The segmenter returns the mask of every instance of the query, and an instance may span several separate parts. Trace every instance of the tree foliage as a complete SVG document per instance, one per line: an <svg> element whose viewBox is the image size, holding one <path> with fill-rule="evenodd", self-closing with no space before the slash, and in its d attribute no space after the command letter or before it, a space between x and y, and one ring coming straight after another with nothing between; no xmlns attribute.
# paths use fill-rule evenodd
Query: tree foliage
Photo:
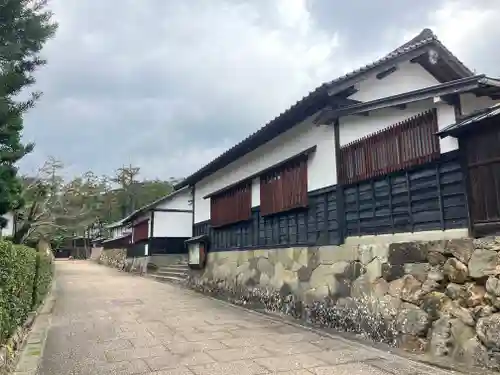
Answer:
<svg viewBox="0 0 500 375"><path fill-rule="evenodd" d="M46 9L46 1L40 0L0 0L0 167L0 216L23 205L21 181L17 177L17 168L14 164L33 149L33 144L22 144L21 139L21 133L23 129L23 113L33 106L42 93L38 92L29 92L25 90L35 82L34 72L47 62L38 56L43 46L55 33L57 26L51 19L52 13ZM0 226L5 226L5 220L0 217Z"/></svg>
<svg viewBox="0 0 500 375"><path fill-rule="evenodd" d="M55 247L63 243L66 238L79 235L85 235L85 230L91 225L97 221L109 223L118 220L135 209L150 203L170 193L176 180L172 178L168 181L154 180L138 180L140 169L132 166L124 167L117 170L114 176L98 176L90 170L68 181L64 181L64 164L51 156L40 169L36 176L24 177L23 181L24 185L22 199L27 203L17 211L17 229L13 239L14 243L25 243L30 240L35 240L41 237L50 238Z"/></svg>

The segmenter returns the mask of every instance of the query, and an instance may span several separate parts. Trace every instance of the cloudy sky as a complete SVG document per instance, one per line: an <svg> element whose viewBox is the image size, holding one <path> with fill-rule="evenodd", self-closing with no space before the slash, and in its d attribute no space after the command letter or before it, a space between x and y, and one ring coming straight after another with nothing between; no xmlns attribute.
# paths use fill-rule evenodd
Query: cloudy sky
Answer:
<svg viewBox="0 0 500 375"><path fill-rule="evenodd" d="M49 64L37 73L37 88L45 93L42 99L26 117L24 138L37 144L35 152L21 161L21 172L32 173L51 155L64 161L69 176L91 170L99 174L110 174L121 165L131 163L140 167L143 178L183 177L197 169L280 113L320 84L378 58L427 27L432 28L442 42L467 65L481 73L500 76L500 54L497 49L500 36L500 0L377 0L182 0L48 0L60 26L57 35L42 51Z"/></svg>

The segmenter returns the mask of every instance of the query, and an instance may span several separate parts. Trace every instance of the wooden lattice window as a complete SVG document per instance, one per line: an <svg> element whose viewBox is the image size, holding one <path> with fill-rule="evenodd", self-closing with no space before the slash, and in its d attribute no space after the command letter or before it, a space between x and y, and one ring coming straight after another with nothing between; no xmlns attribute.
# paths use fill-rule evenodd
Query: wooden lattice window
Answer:
<svg viewBox="0 0 500 375"><path fill-rule="evenodd" d="M249 220L251 217L251 180L238 185L211 197L211 223L212 227L218 227L242 221Z"/></svg>
<svg viewBox="0 0 500 375"><path fill-rule="evenodd" d="M438 129L436 108L393 125L372 135L360 139L342 147L340 151L340 182L345 184L352 183L397 171L429 162L439 157L440 153L439 140L436 134Z"/></svg>
<svg viewBox="0 0 500 375"><path fill-rule="evenodd" d="M307 156L304 155L283 165L261 176L260 181L260 205L261 215L267 215L307 206L308 202L307 187Z"/></svg>

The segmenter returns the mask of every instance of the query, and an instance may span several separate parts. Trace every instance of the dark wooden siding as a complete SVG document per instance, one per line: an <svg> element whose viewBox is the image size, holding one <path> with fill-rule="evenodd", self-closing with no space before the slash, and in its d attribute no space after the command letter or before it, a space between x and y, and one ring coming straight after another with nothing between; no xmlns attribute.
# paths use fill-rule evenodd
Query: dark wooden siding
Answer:
<svg viewBox="0 0 500 375"><path fill-rule="evenodd" d="M307 181L307 156L304 155L278 168L267 173L260 178L260 200L261 214L263 216L282 212L301 207L306 207L308 204Z"/></svg>
<svg viewBox="0 0 500 375"><path fill-rule="evenodd" d="M344 189L345 208L346 236L350 236L431 230L441 230L467 227L467 211L463 173L459 162L457 152L443 156L439 162L430 163L420 168L397 173L356 184Z"/></svg>
<svg viewBox="0 0 500 375"><path fill-rule="evenodd" d="M235 248L254 248L287 246L291 245L340 244L339 227L337 220L336 191L334 187L322 191L312 192L308 195L309 206L307 210L289 211L274 215L262 216L259 207L252 209L252 215L251 220L219 228L212 228L208 221L195 224L193 230L193 235L198 236L204 234L208 234L211 240L211 248L215 250L227 250Z"/></svg>
<svg viewBox="0 0 500 375"><path fill-rule="evenodd" d="M425 164L440 157L439 138L435 134L438 130L436 109L433 109L361 139L342 147L340 151L340 183L349 184L376 177L415 166Z"/></svg>
<svg viewBox="0 0 500 375"><path fill-rule="evenodd" d="M249 181L241 184L221 193L211 197L211 225L214 227L219 227L242 221L249 220L251 216L251 181Z"/></svg>
<svg viewBox="0 0 500 375"><path fill-rule="evenodd" d="M149 235L149 220L145 220L133 226L133 242L136 243L143 240L148 239Z"/></svg>
<svg viewBox="0 0 500 375"><path fill-rule="evenodd" d="M154 237L149 239L149 247L148 247L150 255L177 254L182 254L187 253L187 248L184 242L189 238L179 237Z"/></svg>
<svg viewBox="0 0 500 375"><path fill-rule="evenodd" d="M142 257L146 255L146 252L145 247L146 243L147 242L143 241L139 243L130 244L127 248L127 257L129 258L138 257Z"/></svg>
<svg viewBox="0 0 500 375"><path fill-rule="evenodd" d="M344 236L351 236L432 230L441 230L467 227L467 211L462 171L458 159L458 154L454 152L442 156L439 160L402 172L395 173L346 187L341 192L336 192L336 186L308 193L308 209L284 212L269 216L262 216L258 207L253 209L251 220L220 228L212 228L208 222L196 223L193 228L194 236L205 234L209 235L213 252L235 249L286 247L298 245L337 245L342 243ZM345 212L337 212L337 193L345 199ZM338 216L345 219L345 225L341 227Z"/></svg>
<svg viewBox="0 0 500 375"><path fill-rule="evenodd" d="M469 195L470 210L473 234L477 236L500 233L500 126L498 118L493 118L485 121L481 124L476 124L479 129L463 134L460 139L460 148L464 150L465 154L465 163L468 171Z"/></svg>

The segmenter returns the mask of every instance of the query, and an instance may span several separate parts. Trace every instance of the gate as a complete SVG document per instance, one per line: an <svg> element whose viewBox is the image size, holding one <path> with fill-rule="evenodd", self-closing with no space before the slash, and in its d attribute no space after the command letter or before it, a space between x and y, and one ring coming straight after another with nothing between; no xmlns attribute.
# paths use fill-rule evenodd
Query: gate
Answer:
<svg viewBox="0 0 500 375"><path fill-rule="evenodd" d="M466 164L468 174L468 201L469 205L472 234L476 237L500 233L500 119L494 119L490 124L476 124L474 131L466 133L460 140L460 148L464 147Z"/></svg>

